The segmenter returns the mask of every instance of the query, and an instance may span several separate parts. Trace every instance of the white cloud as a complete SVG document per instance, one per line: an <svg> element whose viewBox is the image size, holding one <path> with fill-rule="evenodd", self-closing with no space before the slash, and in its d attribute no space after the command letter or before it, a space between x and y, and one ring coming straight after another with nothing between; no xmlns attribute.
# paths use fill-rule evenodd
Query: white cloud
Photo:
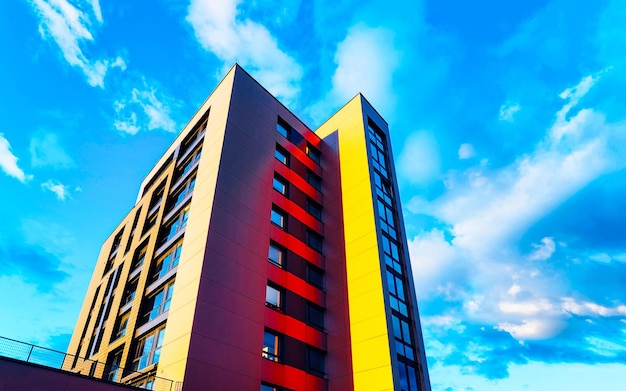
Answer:
<svg viewBox="0 0 626 391"><path fill-rule="evenodd" d="M160 129L170 132L177 132L177 127L176 122L171 118L170 114L171 110L170 105L174 100L161 94L158 98L156 88L148 86L144 79L142 88L132 88L130 98L119 100L114 103L114 108L118 116L114 121L113 125L118 130L133 135L145 128L149 130ZM138 116L137 111L143 112L141 118Z"/></svg>
<svg viewBox="0 0 626 391"><path fill-rule="evenodd" d="M509 122L513 122L515 114L521 110L521 106L519 104L515 103L507 102L507 103L501 106L499 112L499 119L500 121Z"/></svg>
<svg viewBox="0 0 626 391"><path fill-rule="evenodd" d="M69 195L69 190L67 186L56 180L51 179L41 184L41 188L45 191L50 191L56 195L57 199L61 200L65 200Z"/></svg>
<svg viewBox="0 0 626 391"><path fill-rule="evenodd" d="M31 163L33 167L38 167L49 166L55 168L68 168L74 165L73 160L69 157L60 144L56 135L51 133L31 137L29 150L31 157Z"/></svg>
<svg viewBox="0 0 626 391"><path fill-rule="evenodd" d="M26 175L22 169L17 165L18 159L12 152L10 144L1 132L0 135L0 167L6 174L19 180L20 182L25 183L31 179L32 179L32 175Z"/></svg>
<svg viewBox="0 0 626 391"><path fill-rule="evenodd" d="M410 135L406 140L403 148L397 160L398 171L401 176L411 183L418 184L426 184L439 176L441 168L439 146L435 137L430 132L424 131L419 131Z"/></svg>
<svg viewBox="0 0 626 391"><path fill-rule="evenodd" d="M225 0L221 1L205 0L191 0L188 10L187 20L194 30L196 38L203 48L213 53L228 66L237 62L253 75L273 94L288 104L296 100L300 92L299 84L302 77L302 69L295 59L280 48L276 40L265 26L247 19L241 19L238 7L242 0Z"/></svg>
<svg viewBox="0 0 626 391"><path fill-rule="evenodd" d="M565 327L565 323L563 320L556 318L545 318L543 319L539 319L525 320L520 323L515 324L509 323L501 323L494 327L498 330L505 331L512 335L515 338L521 341L530 340L540 340L552 337L560 332Z"/></svg>
<svg viewBox="0 0 626 391"><path fill-rule="evenodd" d="M562 330L571 314L606 316L626 313L626 306L604 307L596 304L561 298L571 289L564 276L554 271L549 262L528 262L551 259L558 246L552 237L543 237L528 255L520 253L517 242L528 229L596 178L626 166L622 153L615 146L626 145L626 125L607 123L603 115L590 108L582 108L572 114L571 110L591 87L593 79L586 77L578 85L562 94L567 100L556 114L554 123L547 126L545 139L533 149L508 165L494 169L482 163L463 171L449 171L444 178L446 193L430 203L420 198L411 200L407 209L414 213L427 213L447 231L445 240L442 228L419 234L408 242L417 290L422 298L435 296L462 303L463 317L494 325L496 329L507 332L521 341L525 340L551 338ZM403 152L407 160L418 164L418 153Z"/></svg>
<svg viewBox="0 0 626 391"><path fill-rule="evenodd" d="M546 260L550 258L555 251L556 247L555 243L553 239L549 237L546 237L541 240L541 244L535 244L531 245L535 248L535 251L528 256L528 260Z"/></svg>
<svg viewBox="0 0 626 391"><path fill-rule="evenodd" d="M333 94L339 102L344 102L360 92L377 107L383 112L389 112L395 106L396 96L393 87L393 75L400 65L400 52L395 48L393 32L384 28L378 27L374 28L361 24L351 27L345 39L338 44L335 59L337 67L332 78Z"/></svg>
<svg viewBox="0 0 626 391"><path fill-rule="evenodd" d="M458 151L458 155L459 159L463 160L472 158L476 156L476 152L474 148L471 144L466 143L462 144L461 144Z"/></svg>
<svg viewBox="0 0 626 391"><path fill-rule="evenodd" d="M626 316L626 305L620 305L613 307L607 307L588 301L579 302L570 297L564 297L562 303L562 307L564 311L581 316L599 316L603 317L618 316Z"/></svg>
<svg viewBox="0 0 626 391"><path fill-rule="evenodd" d="M80 68L87 78L88 83L92 86L104 87L104 79L107 72L111 67L119 67L124 68L124 61L119 57L112 61L107 59L101 60L95 60L87 58L83 51L85 45L95 39L90 28L102 23L102 15L98 0L75 0L71 2L67 0L31 0L35 11L40 19L39 31L44 39L51 38L59 47L66 61L72 66ZM88 7L92 12L87 12Z"/></svg>

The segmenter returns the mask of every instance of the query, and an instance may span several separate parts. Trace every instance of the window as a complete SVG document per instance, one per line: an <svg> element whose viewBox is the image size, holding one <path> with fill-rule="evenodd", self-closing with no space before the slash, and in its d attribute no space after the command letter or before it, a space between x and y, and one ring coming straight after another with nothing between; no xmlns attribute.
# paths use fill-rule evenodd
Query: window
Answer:
<svg viewBox="0 0 626 391"><path fill-rule="evenodd" d="M123 348L110 353L107 362L105 370L105 374L104 378L107 380L117 382L121 377L122 372L121 363L123 351Z"/></svg>
<svg viewBox="0 0 626 391"><path fill-rule="evenodd" d="M164 336L165 328L161 328L152 332L138 341L136 345L134 356L131 366L131 371L138 371L159 362L160 354Z"/></svg>
<svg viewBox="0 0 626 391"><path fill-rule="evenodd" d="M282 290L269 284L266 287L266 305L279 309L283 307L283 294Z"/></svg>
<svg viewBox="0 0 626 391"><path fill-rule="evenodd" d="M403 281L397 276L389 270L386 271L388 289L390 296L389 298L391 307L402 314L408 317L408 308L407 308L403 284Z"/></svg>
<svg viewBox="0 0 626 391"><path fill-rule="evenodd" d="M320 329L324 329L324 310L320 307L316 305L311 303L307 303L307 323L315 327Z"/></svg>
<svg viewBox="0 0 626 391"><path fill-rule="evenodd" d="M173 292L174 286L174 282L168 284L162 289L152 296L146 299L144 306L145 310L142 317L142 325L156 318L169 310Z"/></svg>
<svg viewBox="0 0 626 391"><path fill-rule="evenodd" d="M319 165L321 161L321 155L320 151L313 147L309 144L307 144L306 149L306 153L313 161Z"/></svg>
<svg viewBox="0 0 626 391"><path fill-rule="evenodd" d="M276 145L275 156L275 158L283 164L287 166L289 166L289 156L288 152L278 145Z"/></svg>
<svg viewBox="0 0 626 391"><path fill-rule="evenodd" d="M279 391L279 388L276 386L271 385L267 384L261 384L260 389L260 391Z"/></svg>
<svg viewBox="0 0 626 391"><path fill-rule="evenodd" d="M318 376L324 376L325 372L325 355L322 351L309 347L307 349L307 370L308 372Z"/></svg>
<svg viewBox="0 0 626 391"><path fill-rule="evenodd" d="M282 229L286 229L287 218L286 217L286 213L282 211L275 207L273 207L271 213L271 222L276 225L282 228Z"/></svg>
<svg viewBox="0 0 626 391"><path fill-rule="evenodd" d="M270 243L269 249L268 260L278 266L282 267L284 263L285 255L285 250L277 245L273 243Z"/></svg>
<svg viewBox="0 0 626 391"><path fill-rule="evenodd" d="M314 173L310 171L307 171L307 182L316 189L321 191L322 181L320 177Z"/></svg>
<svg viewBox="0 0 626 391"><path fill-rule="evenodd" d="M149 280L149 284L161 278L167 274L171 270L178 265L182 248L182 242L179 242L158 259L155 264Z"/></svg>
<svg viewBox="0 0 626 391"><path fill-rule="evenodd" d="M181 190L177 193L171 197L170 204L168 210L171 210L182 203L187 197L189 195L193 192L194 186L195 188L196 176L187 181Z"/></svg>
<svg viewBox="0 0 626 391"><path fill-rule="evenodd" d="M397 233L394 219L393 210L380 199L378 199L377 202L380 225L382 231L387 233L392 239L397 239Z"/></svg>
<svg viewBox="0 0 626 391"><path fill-rule="evenodd" d="M154 213L146 218L146 222L144 223L143 232L144 234L157 223L158 213Z"/></svg>
<svg viewBox="0 0 626 391"><path fill-rule="evenodd" d="M314 217L319 220L321 220L322 216L322 207L316 202L310 199L307 199L307 203L306 207L309 214L310 214Z"/></svg>
<svg viewBox="0 0 626 391"><path fill-rule="evenodd" d="M400 376L400 391L417 391L419 390L417 381L416 368L409 364L401 361L398 361L399 372Z"/></svg>
<svg viewBox="0 0 626 391"><path fill-rule="evenodd" d="M262 357L276 362L280 362L280 350L279 352L280 344L280 337L273 332L266 330L264 334L264 337L262 353Z"/></svg>
<svg viewBox="0 0 626 391"><path fill-rule="evenodd" d="M322 236L312 231L307 229L307 233L306 237L307 245L308 245L315 250L319 252L322 252Z"/></svg>
<svg viewBox="0 0 626 391"><path fill-rule="evenodd" d="M392 240L387 236L383 233L382 238L383 248L385 256L385 263L398 273L402 275L402 269L400 261L399 254L398 246L394 240Z"/></svg>
<svg viewBox="0 0 626 391"><path fill-rule="evenodd" d="M400 318L394 314L392 314L392 319L394 335L395 339L396 353L407 358L411 360L415 360L414 354L412 346L412 339L408 322Z"/></svg>
<svg viewBox="0 0 626 391"><path fill-rule="evenodd" d="M197 149L199 150L193 154L190 158L186 160L178 170L176 175L176 179L178 179L182 177L186 174L191 171L191 170L199 160L201 156L201 149Z"/></svg>
<svg viewBox="0 0 626 391"><path fill-rule="evenodd" d="M113 331L113 336L112 340L116 340L122 337L126 334L126 331L130 317L130 312L127 312L127 313L118 318L118 319Z"/></svg>
<svg viewBox="0 0 626 391"><path fill-rule="evenodd" d="M320 269L316 267L309 264L307 266L307 281L313 285L318 287L319 288L323 288L323 271Z"/></svg>
<svg viewBox="0 0 626 391"><path fill-rule="evenodd" d="M134 298L135 296L138 283L138 278L136 279L128 282L125 288L123 296L121 305L124 305L131 302Z"/></svg>
<svg viewBox="0 0 626 391"><path fill-rule="evenodd" d="M276 128L277 132L283 136L284 138L289 139L289 137L291 130L291 126L286 123L283 119L279 117L277 123Z"/></svg>
<svg viewBox="0 0 626 391"><path fill-rule="evenodd" d="M138 267L142 266L145 260L147 249L147 243L143 245L137 250L136 250L134 255L131 267L131 271L135 271Z"/></svg>
<svg viewBox="0 0 626 391"><path fill-rule="evenodd" d="M287 196L288 184L286 180L281 177L277 175L275 175L273 181L273 189L286 196Z"/></svg>
<svg viewBox="0 0 626 391"><path fill-rule="evenodd" d="M171 222L165 226L162 235L161 243L164 243L170 240L179 232L186 226L188 217L189 210L189 206L182 210L178 216Z"/></svg>

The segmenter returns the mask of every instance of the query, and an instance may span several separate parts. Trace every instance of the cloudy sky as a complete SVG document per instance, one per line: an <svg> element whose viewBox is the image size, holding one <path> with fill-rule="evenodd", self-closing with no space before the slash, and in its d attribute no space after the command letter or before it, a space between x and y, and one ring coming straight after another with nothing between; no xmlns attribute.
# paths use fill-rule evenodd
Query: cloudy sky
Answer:
<svg viewBox="0 0 626 391"><path fill-rule="evenodd" d="M65 350L100 246L134 202L141 179L233 63L238 62L313 128L360 90L390 123L433 390L623 390L626 378L626 74L626 7L623 0L534 0L511 2L445 0L379 1L333 0L179 1L27 0L0 2L0 16L0 184L0 335Z"/></svg>

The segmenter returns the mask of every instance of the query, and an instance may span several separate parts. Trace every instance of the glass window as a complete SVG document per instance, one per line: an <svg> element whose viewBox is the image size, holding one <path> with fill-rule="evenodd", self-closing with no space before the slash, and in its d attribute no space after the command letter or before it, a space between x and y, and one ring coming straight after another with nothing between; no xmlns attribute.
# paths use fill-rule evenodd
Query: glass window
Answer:
<svg viewBox="0 0 626 391"><path fill-rule="evenodd" d="M307 243L310 247L319 252L322 252L322 236L312 231L307 229L307 233L306 237Z"/></svg>
<svg viewBox="0 0 626 391"><path fill-rule="evenodd" d="M317 190L321 190L322 182L321 178L317 175L311 171L307 171L307 182Z"/></svg>
<svg viewBox="0 0 626 391"><path fill-rule="evenodd" d="M279 176L275 175L273 181L273 188L280 193L286 196L287 194L288 184L286 180Z"/></svg>
<svg viewBox="0 0 626 391"><path fill-rule="evenodd" d="M156 318L169 310L173 292L174 286L174 282L168 284L162 289L152 296L146 299L145 306L145 311L143 315L142 322L144 324Z"/></svg>
<svg viewBox="0 0 626 391"><path fill-rule="evenodd" d="M132 271L143 265L143 264L145 260L147 249L147 245L148 244L144 245L136 251L133 260L131 268L131 272Z"/></svg>
<svg viewBox="0 0 626 391"><path fill-rule="evenodd" d="M315 162L319 165L321 161L321 155L320 151L313 147L309 144L307 144L306 149L306 154Z"/></svg>
<svg viewBox="0 0 626 391"><path fill-rule="evenodd" d="M262 357L279 363L279 350L280 346L279 341L279 336L271 331L266 330L264 334L264 339L262 353Z"/></svg>
<svg viewBox="0 0 626 391"><path fill-rule="evenodd" d="M266 287L266 304L272 307L278 308L282 308L283 304L283 294L280 289L268 284Z"/></svg>
<svg viewBox="0 0 626 391"><path fill-rule="evenodd" d="M316 202L310 199L307 199L307 205L306 205L308 213L319 220L321 220L322 216L322 207Z"/></svg>
<svg viewBox="0 0 626 391"><path fill-rule="evenodd" d="M127 312L127 313L118 318L117 324L115 326L113 334L113 339L111 340L116 340L119 338L123 337L126 333L126 331L130 317L130 312Z"/></svg>
<svg viewBox="0 0 626 391"><path fill-rule="evenodd" d="M107 359L107 363L105 371L105 379L107 380L116 382L120 380L122 373L121 363L123 351L123 349L120 349L109 354L109 358Z"/></svg>
<svg viewBox="0 0 626 391"><path fill-rule="evenodd" d="M276 225L284 229L286 229L286 214L283 212L274 207L271 212L271 222Z"/></svg>
<svg viewBox="0 0 626 391"><path fill-rule="evenodd" d="M124 305L132 301L134 301L133 300L135 296L138 283L138 278L135 279L135 280L128 282L125 288L124 293L122 299L122 305Z"/></svg>
<svg viewBox="0 0 626 391"><path fill-rule="evenodd" d="M170 240L179 232L185 227L187 223L189 210L189 206L186 206L174 220L165 226L163 232L161 242L162 243L166 242Z"/></svg>
<svg viewBox="0 0 626 391"><path fill-rule="evenodd" d="M324 310L316 305L311 303L307 303L307 322L311 325L315 327L320 329L324 329Z"/></svg>
<svg viewBox="0 0 626 391"><path fill-rule="evenodd" d="M177 266L179 262L182 249L182 242L179 242L170 249L162 256L158 259L154 265L154 268L149 279L149 284L161 278L167 274L171 270Z"/></svg>
<svg viewBox="0 0 626 391"><path fill-rule="evenodd" d="M131 365L131 370L138 371L159 362L165 328L161 328L154 331L142 338L137 342L133 361Z"/></svg>
<svg viewBox="0 0 626 391"><path fill-rule="evenodd" d="M285 250L273 243L270 243L269 249L268 260L278 266L282 266L284 262L285 256Z"/></svg>
<svg viewBox="0 0 626 391"><path fill-rule="evenodd" d="M308 372L320 376L324 376L325 372L325 355L322 351L309 347L307 350L307 362Z"/></svg>
<svg viewBox="0 0 626 391"><path fill-rule="evenodd" d="M193 191L194 187L195 187L196 177L193 177L185 183L185 184L176 194L171 197L170 201L170 205L168 210L170 210L181 204Z"/></svg>
<svg viewBox="0 0 626 391"><path fill-rule="evenodd" d="M319 288L323 288L323 279L324 274L322 270L316 267L309 264L308 266L307 264L307 281L313 285L319 287Z"/></svg>
<svg viewBox="0 0 626 391"><path fill-rule="evenodd" d="M278 391L278 388L275 386L270 385L266 384L261 384L260 391Z"/></svg>
<svg viewBox="0 0 626 391"><path fill-rule="evenodd" d="M279 134L288 139L291 131L291 126L289 125L284 121L280 118L278 118L276 129Z"/></svg>
<svg viewBox="0 0 626 391"><path fill-rule="evenodd" d="M278 145L276 145L275 156L275 158L283 164L287 166L289 166L289 156L288 152Z"/></svg>

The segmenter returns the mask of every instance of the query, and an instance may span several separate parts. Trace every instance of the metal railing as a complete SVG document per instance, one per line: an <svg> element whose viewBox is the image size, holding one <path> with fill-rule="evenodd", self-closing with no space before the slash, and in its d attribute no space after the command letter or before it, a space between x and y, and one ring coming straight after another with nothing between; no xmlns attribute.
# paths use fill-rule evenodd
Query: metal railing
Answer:
<svg viewBox="0 0 626 391"><path fill-rule="evenodd" d="M118 366L77 356L0 336L0 357L4 357L85 376L109 382L122 384L155 391L176 391L180 389L182 384L169 379L155 376L154 371L142 372L130 371Z"/></svg>

